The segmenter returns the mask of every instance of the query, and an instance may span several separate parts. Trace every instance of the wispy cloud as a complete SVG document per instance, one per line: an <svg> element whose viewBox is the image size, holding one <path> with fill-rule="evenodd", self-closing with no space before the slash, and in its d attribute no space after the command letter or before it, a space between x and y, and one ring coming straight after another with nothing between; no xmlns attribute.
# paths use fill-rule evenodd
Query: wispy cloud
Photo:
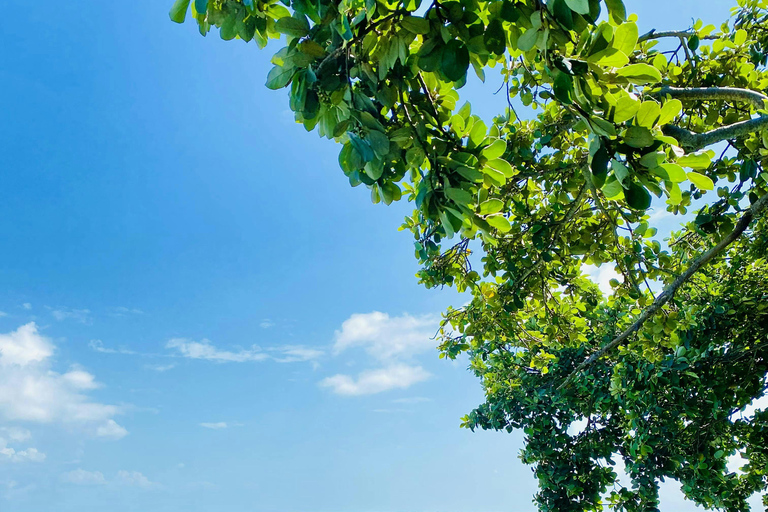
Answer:
<svg viewBox="0 0 768 512"><path fill-rule="evenodd" d="M117 354L136 355L138 353L128 349L122 348L109 348L105 346L101 340L92 340L88 343L90 348L97 352L111 354Z"/></svg>
<svg viewBox="0 0 768 512"><path fill-rule="evenodd" d="M166 344L166 348L175 349L180 357L218 362L222 363L233 362L239 363L246 362L258 362L270 360L281 363L286 363L312 361L318 359L325 353L321 350L303 346L293 345L278 347L271 347L265 350L256 345L246 349L235 350L218 348L206 339L198 341L179 338L171 340Z"/></svg>
<svg viewBox="0 0 768 512"><path fill-rule="evenodd" d="M228 424L225 422L217 422L213 423L207 422L202 422L204 423L200 423L200 426L204 428L216 430L219 430L228 428Z"/></svg>
<svg viewBox="0 0 768 512"><path fill-rule="evenodd" d="M193 359L199 359L218 362L235 362L262 361L269 359L269 355L262 351L258 346L254 346L249 349L242 349L237 351L223 350L212 345L210 341L206 339L199 341L178 338L172 339L165 346L170 349L176 349L182 357Z"/></svg>
<svg viewBox="0 0 768 512"><path fill-rule="evenodd" d="M9 333L0 334L0 419L41 423L58 423L70 425L78 425L97 436L118 439L126 435L127 431L112 419L122 411L119 407L94 401L88 396L88 392L100 387L94 376L81 368L75 367L64 373L53 371L51 360L56 347L50 340L39 333L35 323L28 323Z"/></svg>
<svg viewBox="0 0 768 512"><path fill-rule="evenodd" d="M158 372L165 372L170 370L176 367L176 364L169 364L165 365L145 365L144 368Z"/></svg>
<svg viewBox="0 0 768 512"><path fill-rule="evenodd" d="M108 309L108 315L115 317L123 317L139 315L143 315L145 311L135 308L131 308L121 306Z"/></svg>
<svg viewBox="0 0 768 512"><path fill-rule="evenodd" d="M0 317L5 317L9 315L6 312L2 311L0 311Z"/></svg>
<svg viewBox="0 0 768 512"><path fill-rule="evenodd" d="M395 389L405 389L419 382L426 380L432 375L420 366L412 366L397 364L383 368L372 370L363 371L355 378L348 375L338 374L324 379L320 382L320 386L329 388L336 394L351 396L374 394Z"/></svg>
<svg viewBox="0 0 768 512"><path fill-rule="evenodd" d="M70 320L85 324L92 324L91 311L88 309L79 309L59 307L51 310L51 313L55 319L59 321Z"/></svg>
<svg viewBox="0 0 768 512"><path fill-rule="evenodd" d="M278 353L278 355L272 356L275 361L281 363L301 362L317 360L324 355L324 351L317 349L301 346L286 346L282 347L269 348L270 351Z"/></svg>
<svg viewBox="0 0 768 512"><path fill-rule="evenodd" d="M146 489L158 488L159 484L151 481L144 475L140 472L122 470L118 471L114 479L107 479L103 473L99 471L90 471L82 469L77 469L62 474L61 479L63 482L75 485L90 486L115 485L120 486L136 487Z"/></svg>
<svg viewBox="0 0 768 512"><path fill-rule="evenodd" d="M22 304L22 308L26 310L31 310L32 308L32 304L27 302Z"/></svg>
<svg viewBox="0 0 768 512"><path fill-rule="evenodd" d="M119 470L114 481L119 485L143 488L144 489L150 489L159 487L159 484L151 481L144 475L140 472L136 471L131 471Z"/></svg>
<svg viewBox="0 0 768 512"><path fill-rule="evenodd" d="M105 485L107 482L102 472L96 471L89 471L81 469L77 469L65 473L61 475L61 480L64 482L76 485L83 485L87 486L94 485Z"/></svg>
<svg viewBox="0 0 768 512"><path fill-rule="evenodd" d="M274 326L275 324L272 320L268 319L263 319L265 320L262 320L260 324L259 324L261 328L267 329Z"/></svg>

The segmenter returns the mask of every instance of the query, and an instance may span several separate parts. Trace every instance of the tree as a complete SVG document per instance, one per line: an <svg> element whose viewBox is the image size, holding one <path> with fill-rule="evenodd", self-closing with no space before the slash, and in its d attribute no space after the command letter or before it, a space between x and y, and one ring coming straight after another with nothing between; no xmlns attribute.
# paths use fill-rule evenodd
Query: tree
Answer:
<svg viewBox="0 0 768 512"><path fill-rule="evenodd" d="M745 415L744 408L766 392L768 362L768 222L762 216L768 202L768 104L762 91L768 88L768 0L739 0L731 19L718 28L697 22L683 31L641 33L621 0L438 0L422 5L420 0L244 0L192 0L191 11L203 36L216 26L222 38L266 43L285 34L288 44L274 55L266 86L272 89L290 88L290 104L298 123L342 144L338 162L352 186L366 185L374 203L399 201L403 195L417 207L403 226L414 233L420 281L428 287L449 285L473 295L468 306L447 311L440 333L441 358L466 353L486 392L486 401L462 420L464 427L526 431L522 461L533 466L540 488L536 500L541 511L592 511L607 505L626 511L657 510L659 480L676 478L688 498L708 508L748 511L747 497L768 487L768 411ZM456 100L469 72L483 80L488 72L501 73L506 106L489 124ZM650 214L652 208L688 222L662 246ZM607 296L587 277L585 265L611 265L619 275ZM183 23L191 0L177 0L170 13L174 21ZM726 460L738 452L747 460L741 474L728 472ZM618 485L615 463L622 460L633 485ZM472 269L473 251L482 256L482 272Z"/></svg>

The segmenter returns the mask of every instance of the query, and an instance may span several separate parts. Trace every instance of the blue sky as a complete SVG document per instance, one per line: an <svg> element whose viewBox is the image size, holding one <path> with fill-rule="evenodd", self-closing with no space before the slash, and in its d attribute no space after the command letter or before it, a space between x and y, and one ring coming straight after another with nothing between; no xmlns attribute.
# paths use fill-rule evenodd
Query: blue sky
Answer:
<svg viewBox="0 0 768 512"><path fill-rule="evenodd" d="M416 284L411 236L397 230L409 205L373 206L364 188L351 189L336 163L338 147L292 123L285 92L270 92L263 85L276 44L260 53L255 45L200 37L192 23L180 27L167 20L171 1L69 2L6 0L0 40L0 143L3 179L0 188L0 359L0 510L7 512L59 511L234 511L391 512L535 510L529 501L536 488L529 469L517 459L521 435L461 431L458 419L482 400L481 388L462 363L440 362L430 337L442 310L467 300L451 291L424 290ZM726 18L730 1L674 1L674 12L665 12L668 1L629 2L645 27L686 28L693 14L715 24ZM474 84L465 91L488 116L503 108L503 99ZM676 505L678 498L669 492L665 502Z"/></svg>

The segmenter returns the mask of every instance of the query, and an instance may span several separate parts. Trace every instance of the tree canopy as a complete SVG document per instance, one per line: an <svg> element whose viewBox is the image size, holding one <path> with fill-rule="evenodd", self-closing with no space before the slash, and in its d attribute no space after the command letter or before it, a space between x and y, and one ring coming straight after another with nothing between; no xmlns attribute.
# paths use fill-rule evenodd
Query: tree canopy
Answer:
<svg viewBox="0 0 768 512"><path fill-rule="evenodd" d="M622 0L359 0L176 0L170 19L182 23L190 10L203 36L215 27L223 39L254 41L260 47L285 35L286 45L274 55L266 84L271 89L288 88L297 123L341 144L338 163L352 186L367 186L374 204L408 199L416 208L402 226L414 233L420 280L426 287L453 286L472 295L468 305L447 311L440 333L441 357L455 358L465 352L486 393L486 401L463 419L463 427L526 432L522 461L533 466L540 488L535 500L541 511L657 510L659 481L677 479L686 497L707 508L748 511L747 498L768 487L768 411L744 414L747 406L766 392L768 368L768 223L762 216L768 202L768 96L768 0L741 0L720 28L697 21L678 30L641 32ZM484 81L487 72L501 74L504 109L493 120L479 118L457 93L472 74ZM603 294L587 273L588 265L615 268L611 294ZM670 222L686 221L666 242L656 235L661 211ZM745 460L741 472L729 472L726 462L737 453ZM616 479L619 461L632 481L626 487Z"/></svg>

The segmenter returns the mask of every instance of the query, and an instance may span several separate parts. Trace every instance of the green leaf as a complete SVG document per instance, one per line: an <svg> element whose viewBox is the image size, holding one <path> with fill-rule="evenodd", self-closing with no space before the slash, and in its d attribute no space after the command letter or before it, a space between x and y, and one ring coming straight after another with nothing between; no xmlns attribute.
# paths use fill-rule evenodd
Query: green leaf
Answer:
<svg viewBox="0 0 768 512"><path fill-rule="evenodd" d="M617 74L627 79L631 82L638 85L657 83L661 81L661 75L658 69L648 64L642 63L638 63L625 66L618 70Z"/></svg>
<svg viewBox="0 0 768 512"><path fill-rule="evenodd" d="M641 126L632 126L626 130L624 137L624 142L631 147L636 148L643 148L651 146L655 143L655 138L649 129Z"/></svg>
<svg viewBox="0 0 768 512"><path fill-rule="evenodd" d="M530 28L519 37L517 41L517 48L521 51L526 52L534 48L539 35L538 29Z"/></svg>
<svg viewBox="0 0 768 512"><path fill-rule="evenodd" d="M550 5L556 20L564 27L569 30L573 29L574 23L572 10L567 5L564 0L553 0L547 4Z"/></svg>
<svg viewBox="0 0 768 512"><path fill-rule="evenodd" d="M506 21L514 23L520 18L521 14L520 10L516 6L512 1L508 0L504 0L502 4L500 15Z"/></svg>
<svg viewBox="0 0 768 512"><path fill-rule="evenodd" d="M668 188L669 198L666 203L675 206L680 205L682 201L682 192L679 185L675 183L670 187Z"/></svg>
<svg viewBox="0 0 768 512"><path fill-rule="evenodd" d="M593 183L597 188L601 188L605 182L607 175L607 168L612 157L605 147L601 146L593 157L590 166L593 176Z"/></svg>
<svg viewBox="0 0 768 512"><path fill-rule="evenodd" d="M573 11L579 14L586 15L590 13L590 6L588 0L565 0L566 5Z"/></svg>
<svg viewBox="0 0 768 512"><path fill-rule="evenodd" d="M291 81L295 71L295 68L290 67L274 66L267 76L266 86L270 89L276 90L287 86Z"/></svg>
<svg viewBox="0 0 768 512"><path fill-rule="evenodd" d="M606 136L608 137L616 135L616 131L613 124L599 117L594 116L590 118L592 129L600 135Z"/></svg>
<svg viewBox="0 0 768 512"><path fill-rule="evenodd" d="M483 182L483 174L476 170L468 167L463 166L456 169L457 172L466 179L472 182Z"/></svg>
<svg viewBox="0 0 768 512"><path fill-rule="evenodd" d="M489 166L484 166L482 169L483 174L490 180L490 183L499 186L503 186L506 182L505 175L501 172L494 169Z"/></svg>
<svg viewBox="0 0 768 512"><path fill-rule="evenodd" d="M619 97L613 115L613 121L616 123L622 123L631 119L634 118L640 107L640 101L635 99L628 95Z"/></svg>
<svg viewBox="0 0 768 512"><path fill-rule="evenodd" d="M377 181L382 176L384 171L384 167L381 161L377 160L373 160L366 163L364 167L365 172L372 180Z"/></svg>
<svg viewBox="0 0 768 512"><path fill-rule="evenodd" d="M636 24L631 22L620 24L615 31L613 41L611 45L618 50L622 51L625 55L632 55L638 40L639 34L638 28Z"/></svg>
<svg viewBox="0 0 768 512"><path fill-rule="evenodd" d="M649 128L653 128L660 116L660 108L659 104L651 100L642 102L635 119L638 126Z"/></svg>
<svg viewBox="0 0 768 512"><path fill-rule="evenodd" d="M679 183L684 182L687 178L686 173L680 165L667 163L659 165L659 169L661 169L666 175L665 180L675 183Z"/></svg>
<svg viewBox="0 0 768 512"><path fill-rule="evenodd" d="M711 151L705 151L707 152L688 154L676 159L679 165L693 169L707 169L711 164L711 160L714 155Z"/></svg>
<svg viewBox="0 0 768 512"><path fill-rule="evenodd" d="M478 205L478 213L482 215L494 214L500 212L504 205L503 201L496 199L490 199Z"/></svg>
<svg viewBox="0 0 768 512"><path fill-rule="evenodd" d="M472 195L465 190L460 188L451 187L445 189L446 196L458 204L465 205L472 202Z"/></svg>
<svg viewBox="0 0 768 512"><path fill-rule="evenodd" d="M627 18L626 8L622 0L604 0L608 8L610 16L615 23L619 23L625 21Z"/></svg>
<svg viewBox="0 0 768 512"><path fill-rule="evenodd" d="M624 194L628 205L635 210L645 210L649 208L651 204L651 194L643 186L633 182L629 184L629 186Z"/></svg>
<svg viewBox="0 0 768 512"><path fill-rule="evenodd" d="M623 52L614 48L608 48L587 57L587 61L600 66L620 68L626 65L629 61L629 57Z"/></svg>
<svg viewBox="0 0 768 512"><path fill-rule="evenodd" d="M708 177L704 175L692 171L687 173L688 178L695 186L701 190L714 190L714 182Z"/></svg>
<svg viewBox="0 0 768 512"><path fill-rule="evenodd" d="M275 22L275 28L278 32L295 37L305 37L309 32L309 23L304 19L300 19L292 17L283 17Z"/></svg>
<svg viewBox="0 0 768 512"><path fill-rule="evenodd" d="M613 200L620 199L623 195L624 189L614 175L608 178L605 184L601 189L606 198Z"/></svg>
<svg viewBox="0 0 768 512"><path fill-rule="evenodd" d="M508 220L502 214L497 214L485 218L486 222L495 228L502 232L507 232L511 230L511 226Z"/></svg>
<svg viewBox="0 0 768 512"><path fill-rule="evenodd" d="M503 25L500 19L494 18L489 23L486 29L483 37L485 45L489 52L499 55L504 54L506 50L506 34L503 28Z"/></svg>
<svg viewBox="0 0 768 512"><path fill-rule="evenodd" d="M675 99L671 99L666 101L661 108L659 121L658 122L659 125L664 125L669 123L675 119L682 110L682 104L680 100Z"/></svg>
<svg viewBox="0 0 768 512"><path fill-rule="evenodd" d="M428 34L430 31L430 26L429 21L421 17L417 16L404 16L401 22L402 27L411 32L415 34Z"/></svg>
<svg viewBox="0 0 768 512"><path fill-rule="evenodd" d="M611 161L611 167L617 179L622 186L626 188L628 186L625 182L629 175L629 170L626 165L615 159Z"/></svg>
<svg viewBox="0 0 768 512"><path fill-rule="evenodd" d="M390 149L390 142L386 135L379 131L375 130L371 130L368 134L367 139L371 146L375 154L380 157L384 157L389 153Z"/></svg>
<svg viewBox="0 0 768 512"><path fill-rule="evenodd" d="M469 66L469 52L467 48L462 42L457 39L453 39L446 44L445 49L442 53L441 64L441 69L444 75L450 80L455 82L463 79L466 75L467 70Z"/></svg>
<svg viewBox="0 0 768 512"><path fill-rule="evenodd" d="M170 19L177 23L184 23L188 9L189 8L190 0L176 0L173 5L169 13Z"/></svg>
<svg viewBox="0 0 768 512"><path fill-rule="evenodd" d="M500 158L486 161L486 166L500 172L507 178L513 177L516 173L512 167L507 161Z"/></svg>
<svg viewBox="0 0 768 512"><path fill-rule="evenodd" d="M489 160L496 159L502 157L506 150L507 146L506 142L502 139L498 139L492 143L492 144L485 148L481 152L482 156Z"/></svg>

